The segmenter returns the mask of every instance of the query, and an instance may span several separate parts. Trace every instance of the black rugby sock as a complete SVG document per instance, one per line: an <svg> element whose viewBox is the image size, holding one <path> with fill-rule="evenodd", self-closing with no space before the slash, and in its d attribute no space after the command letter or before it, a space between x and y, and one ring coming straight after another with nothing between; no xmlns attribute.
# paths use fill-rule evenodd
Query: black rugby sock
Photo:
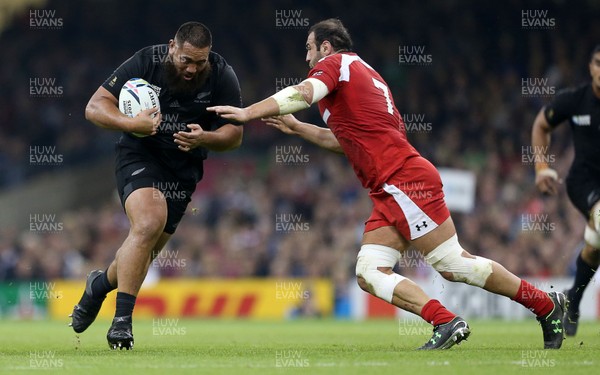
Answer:
<svg viewBox="0 0 600 375"><path fill-rule="evenodd" d="M123 292L117 292L116 303L116 310L115 317L120 317L131 316L133 312L134 307L136 300L136 296L131 295Z"/></svg>
<svg viewBox="0 0 600 375"><path fill-rule="evenodd" d="M571 305L575 311L579 311L579 305L581 301L585 289L594 275L597 270L585 262L582 258L580 253L576 261L576 271L574 283L572 287L568 292L567 296Z"/></svg>
<svg viewBox="0 0 600 375"><path fill-rule="evenodd" d="M107 275L108 270L107 270L99 276L92 284L91 287L94 298L101 298L107 296L105 295L117 287L112 286L109 281Z"/></svg>

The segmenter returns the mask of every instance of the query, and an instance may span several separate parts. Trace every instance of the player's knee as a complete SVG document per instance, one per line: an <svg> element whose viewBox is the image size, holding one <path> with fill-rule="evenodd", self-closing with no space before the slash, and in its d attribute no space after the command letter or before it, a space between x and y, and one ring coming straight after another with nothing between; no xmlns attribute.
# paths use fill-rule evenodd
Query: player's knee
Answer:
<svg viewBox="0 0 600 375"><path fill-rule="evenodd" d="M473 256L464 251L458 242L456 234L425 256L426 261L448 281L463 282L472 285L483 287L489 277L492 273L492 261L486 258Z"/></svg>
<svg viewBox="0 0 600 375"><path fill-rule="evenodd" d="M357 283L362 290L366 292L371 293L371 290L370 290L368 285L364 278L360 276L357 276Z"/></svg>
<svg viewBox="0 0 600 375"><path fill-rule="evenodd" d="M149 216L142 217L136 220L132 223L131 230L131 234L141 240L155 240L163 232L165 225L166 219L161 217Z"/></svg>
<svg viewBox="0 0 600 375"><path fill-rule="evenodd" d="M357 282L360 288L365 291L389 302L392 301L395 286L405 278L390 271L398 261L400 256L399 252L394 249L384 246L367 244L362 246L357 258L356 272Z"/></svg>

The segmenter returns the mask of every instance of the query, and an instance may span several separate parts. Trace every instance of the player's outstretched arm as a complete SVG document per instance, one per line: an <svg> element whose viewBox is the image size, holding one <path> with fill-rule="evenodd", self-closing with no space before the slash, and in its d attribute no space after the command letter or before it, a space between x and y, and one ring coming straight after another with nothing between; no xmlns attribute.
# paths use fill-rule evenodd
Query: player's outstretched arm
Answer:
<svg viewBox="0 0 600 375"><path fill-rule="evenodd" d="M240 122L245 122L260 118L264 118L272 116L290 114L307 108L324 97L328 94L328 90L324 83L314 78L309 78L296 85L287 87L273 95L261 101L244 108L240 108L229 106L218 106L208 107L207 110L214 112L223 118Z"/></svg>
<svg viewBox="0 0 600 375"><path fill-rule="evenodd" d="M547 150L549 149L552 129L545 117L544 108L542 108L539 112L534 121L532 132L532 147L536 173L536 177L535 181L536 185L541 192L547 194L556 194L558 190L556 185L561 182L556 171L550 167L546 161L547 159Z"/></svg>
<svg viewBox="0 0 600 375"><path fill-rule="evenodd" d="M118 100L109 91L100 86L90 99L85 109L85 116L87 120L102 128L114 130L119 130L127 132L134 132L149 135L154 135L161 120L161 115L153 116L156 112L155 108L148 109L141 112L135 117L131 118L121 113L118 107Z"/></svg>
<svg viewBox="0 0 600 375"><path fill-rule="evenodd" d="M330 129L320 127L312 124L299 121L291 114L275 116L261 119L267 124L279 130L286 134L298 136L323 148L334 152L343 154L344 153L339 143Z"/></svg>

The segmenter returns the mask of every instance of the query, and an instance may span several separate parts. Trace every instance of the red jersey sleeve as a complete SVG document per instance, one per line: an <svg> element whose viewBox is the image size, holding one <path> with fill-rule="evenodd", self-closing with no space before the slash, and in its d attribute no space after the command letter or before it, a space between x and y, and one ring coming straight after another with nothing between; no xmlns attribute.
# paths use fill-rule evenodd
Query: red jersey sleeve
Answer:
<svg viewBox="0 0 600 375"><path fill-rule="evenodd" d="M309 73L307 78L314 78L320 80L327 86L329 93L335 90L339 83L339 72L340 68L339 55L330 55L332 56L325 57L318 61L314 67Z"/></svg>

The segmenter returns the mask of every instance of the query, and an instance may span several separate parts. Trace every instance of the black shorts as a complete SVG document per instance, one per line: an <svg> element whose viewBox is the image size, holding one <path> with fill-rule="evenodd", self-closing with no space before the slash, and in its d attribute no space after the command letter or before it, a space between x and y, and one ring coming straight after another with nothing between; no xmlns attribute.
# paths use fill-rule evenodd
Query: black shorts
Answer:
<svg viewBox="0 0 600 375"><path fill-rule="evenodd" d="M190 163L182 163L177 167L168 166L151 152L117 145L115 169L118 193L123 207L128 196L137 189L149 187L159 189L167 200L167 220L163 231L169 234L173 234L182 218L198 182L202 176L202 169Z"/></svg>
<svg viewBox="0 0 600 375"><path fill-rule="evenodd" d="M570 170L566 180L567 193L574 206L583 214L586 219L586 221L589 220L591 211L593 207L600 199L600 174L594 170L591 169L584 164L574 163Z"/></svg>

